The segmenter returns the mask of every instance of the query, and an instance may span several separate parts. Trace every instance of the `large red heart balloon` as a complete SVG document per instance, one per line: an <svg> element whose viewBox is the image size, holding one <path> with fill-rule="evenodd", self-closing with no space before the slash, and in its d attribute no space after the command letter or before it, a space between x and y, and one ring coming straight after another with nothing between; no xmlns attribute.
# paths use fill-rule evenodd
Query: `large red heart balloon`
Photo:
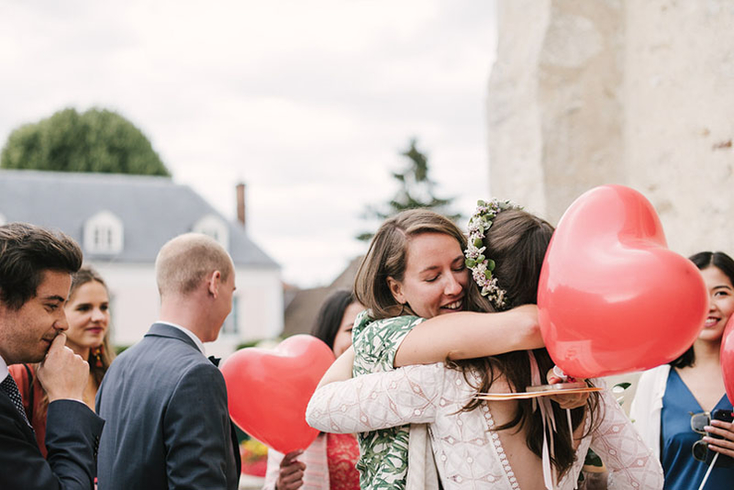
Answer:
<svg viewBox="0 0 734 490"><path fill-rule="evenodd" d="M734 404L734 314L732 314L729 319L722 338L721 351L720 359L724 381L726 392L730 403Z"/></svg>
<svg viewBox="0 0 734 490"><path fill-rule="evenodd" d="M318 435L318 431L307 425L305 418L307 405L320 379L335 359L330 348L318 338L308 335L295 335L284 340L273 350L257 348L245 348L236 352L224 362L221 369L227 385L230 415L235 423L245 432L274 449L283 453L308 447Z"/></svg>
<svg viewBox="0 0 734 490"><path fill-rule="evenodd" d="M653 207L641 193L623 186L611 185L594 188L580 196L567 210L560 221L547 251L541 274L538 293L539 320L544 341L554 362L569 375L586 378L616 374L648 369L675 359L692 345L704 323L708 306L708 294L699 271L693 263L668 249L661 224Z"/></svg>

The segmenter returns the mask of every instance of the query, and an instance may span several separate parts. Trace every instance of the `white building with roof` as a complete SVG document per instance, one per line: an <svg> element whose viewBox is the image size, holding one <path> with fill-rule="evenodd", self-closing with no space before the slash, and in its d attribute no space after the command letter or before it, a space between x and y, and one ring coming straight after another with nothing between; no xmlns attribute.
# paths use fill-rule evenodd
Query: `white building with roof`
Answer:
<svg viewBox="0 0 734 490"><path fill-rule="evenodd" d="M95 267L107 282L111 297L112 327L112 342L119 346L132 345L141 339L158 316L159 302L154 270L155 258L161 246L173 237L186 232L201 232L213 237L229 251L235 265L237 289L234 294L232 312L225 322L218 341L206 345L208 354L224 356L232 352L239 343L279 336L283 329L283 294L279 265L249 239L245 230L243 210L240 214L241 222L229 222L190 187L176 184L168 177L104 174L49 172L21 170L0 170L0 223L26 222L63 231L75 239L83 249L86 263ZM237 200L244 204L244 195Z"/></svg>

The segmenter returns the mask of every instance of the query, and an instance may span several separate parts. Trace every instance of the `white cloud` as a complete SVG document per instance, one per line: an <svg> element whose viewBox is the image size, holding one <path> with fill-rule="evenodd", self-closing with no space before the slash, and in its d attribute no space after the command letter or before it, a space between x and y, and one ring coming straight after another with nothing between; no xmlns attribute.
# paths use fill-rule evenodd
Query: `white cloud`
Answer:
<svg viewBox="0 0 734 490"><path fill-rule="evenodd" d="M368 225L358 218L365 206L383 201L396 189L388 173L404 164L399 154L414 136L430 157L432 172L442 194L458 196L457 207L467 215L477 198L486 196L485 90L494 53L493 5L483 0L403 0L399 2L384 0L276 0L269 2L222 0L95 2L81 0L20 2L6 3L0 16L0 89L5 97L0 119L0 141L21 124L35 121L69 105L82 110L95 105L117 110L143 130L179 182L190 185L230 218L234 216L234 185L241 180L248 184L248 229L256 242L284 266L285 279L303 285L329 282L365 246L351 238Z"/></svg>

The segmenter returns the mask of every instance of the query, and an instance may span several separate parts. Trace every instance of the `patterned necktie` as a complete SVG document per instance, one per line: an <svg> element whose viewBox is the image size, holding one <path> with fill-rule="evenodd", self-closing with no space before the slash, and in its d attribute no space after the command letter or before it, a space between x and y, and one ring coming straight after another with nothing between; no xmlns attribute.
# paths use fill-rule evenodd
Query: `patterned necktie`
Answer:
<svg viewBox="0 0 734 490"><path fill-rule="evenodd" d="M17 410L18 410L29 427L32 427L27 418L23 405L22 398L19 391L16 383L13 377L9 374L0 384L0 386L7 394Z"/></svg>

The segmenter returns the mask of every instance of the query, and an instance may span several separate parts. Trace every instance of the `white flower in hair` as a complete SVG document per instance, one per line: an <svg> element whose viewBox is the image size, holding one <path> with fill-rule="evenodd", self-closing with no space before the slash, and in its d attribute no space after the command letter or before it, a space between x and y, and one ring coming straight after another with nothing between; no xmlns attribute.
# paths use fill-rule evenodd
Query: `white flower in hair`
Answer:
<svg viewBox="0 0 734 490"><path fill-rule="evenodd" d="M522 207L508 200L501 201L494 199L488 202L479 200L475 212L472 216L467 227L469 234L467 248L465 252L465 264L472 272L472 277L479 287L483 296L487 297L497 310L504 309L506 302L506 291L499 287L497 279L492 274L495 267L495 262L484 255L485 250L484 241L487 231L491 228L493 221L501 211L509 209L522 209Z"/></svg>

